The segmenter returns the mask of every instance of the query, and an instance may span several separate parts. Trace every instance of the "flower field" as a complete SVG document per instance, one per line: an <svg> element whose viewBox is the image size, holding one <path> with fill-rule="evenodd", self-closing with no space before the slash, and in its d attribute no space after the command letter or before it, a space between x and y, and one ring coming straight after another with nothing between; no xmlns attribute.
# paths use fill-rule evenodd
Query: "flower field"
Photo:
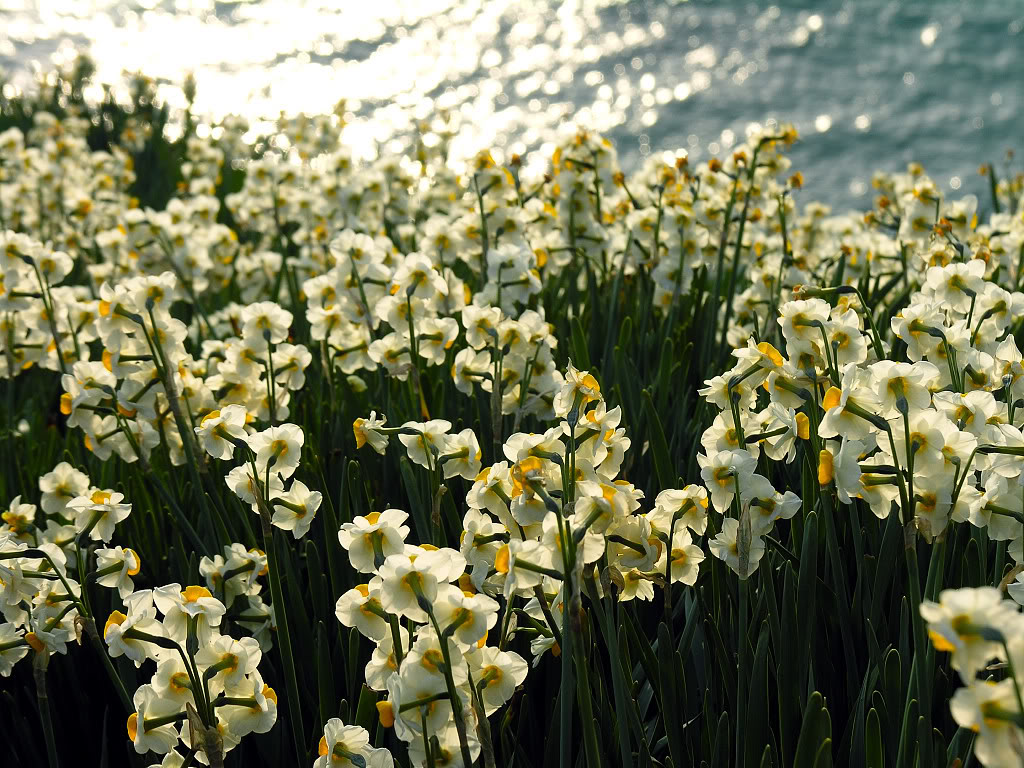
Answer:
<svg viewBox="0 0 1024 768"><path fill-rule="evenodd" d="M1024 176L981 166L988 195L948 198L919 166L874 176L874 207L845 215L801 197L802 176L786 156L798 132L772 124L725 156L698 164L656 156L627 176L607 139L582 129L567 132L540 178L483 150L466 169L448 164L449 115L423 121L411 151L358 163L344 146L339 114L280 120L276 132L249 143L242 120L201 128L185 113L182 137L169 140L168 113L140 77L128 103L85 104L80 70L30 98L0 99L0 508L0 697L5 715L4 765L373 767L710 766L1020 766L1024 761L1024 432L1024 292Z"/></svg>

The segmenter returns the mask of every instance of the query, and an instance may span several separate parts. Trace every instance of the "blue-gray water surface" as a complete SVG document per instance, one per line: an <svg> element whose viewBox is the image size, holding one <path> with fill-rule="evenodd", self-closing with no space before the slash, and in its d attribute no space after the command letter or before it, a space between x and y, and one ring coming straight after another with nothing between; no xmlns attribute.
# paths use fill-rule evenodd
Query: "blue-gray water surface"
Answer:
<svg viewBox="0 0 1024 768"><path fill-rule="evenodd" d="M794 122L803 138L791 155L807 181L803 200L820 199L839 209L869 204L872 170L897 170L916 159L952 195L985 190L977 166L992 161L1000 168L1008 149L1023 149L1020 123L1024 101L1024 4L1015 0L880 0L756 3L731 0L681 2L549 0L255 0L232 2L213 0L0 0L0 64L16 88L30 88L34 72L69 62L81 50L96 60L100 82L118 82L124 72L141 71L159 79L162 96L175 106L184 103L179 86L188 71L198 81L197 111L213 117L240 112L258 127L281 112L326 112L347 97L346 141L367 158L384 149L400 150L411 126L442 108L456 110L461 122L452 152L457 161L486 146L498 147L498 156L521 152L534 169L542 167L554 140L573 123L605 132L616 142L625 169L634 169L649 153L688 154L695 162L730 150L753 123Z"/></svg>

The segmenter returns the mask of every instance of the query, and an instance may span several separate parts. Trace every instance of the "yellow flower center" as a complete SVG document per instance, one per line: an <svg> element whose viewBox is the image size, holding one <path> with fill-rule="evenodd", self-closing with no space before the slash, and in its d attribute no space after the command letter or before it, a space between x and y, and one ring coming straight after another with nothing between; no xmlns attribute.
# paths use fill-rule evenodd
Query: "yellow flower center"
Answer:
<svg viewBox="0 0 1024 768"><path fill-rule="evenodd" d="M182 600L187 603L194 603L203 598L212 598L212 595L206 587L198 586L188 586L181 594Z"/></svg>

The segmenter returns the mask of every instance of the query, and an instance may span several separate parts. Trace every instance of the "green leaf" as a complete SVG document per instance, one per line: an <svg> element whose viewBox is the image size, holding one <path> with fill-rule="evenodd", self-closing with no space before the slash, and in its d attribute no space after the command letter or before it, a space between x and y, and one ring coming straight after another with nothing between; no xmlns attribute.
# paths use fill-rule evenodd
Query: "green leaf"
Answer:
<svg viewBox="0 0 1024 768"><path fill-rule="evenodd" d="M797 588L797 619L799 623L793 626L808 627L815 626L816 602L818 589L817 566L818 538L818 515L811 510L805 515ZM794 643L799 649L800 676L798 682L802 691L809 667L805 662L812 657L813 649L812 644L813 632L803 632Z"/></svg>
<svg viewBox="0 0 1024 768"><path fill-rule="evenodd" d="M832 742L830 738L826 738L822 743L817 752L813 766L815 768L831 768L832 764L831 748Z"/></svg>
<svg viewBox="0 0 1024 768"><path fill-rule="evenodd" d="M916 746L918 729L919 709L918 701L912 698L908 703L904 715L904 719L901 730L901 755L906 764L911 765L915 763Z"/></svg>
<svg viewBox="0 0 1024 768"><path fill-rule="evenodd" d="M660 703L662 696L662 679L653 647L644 632L638 632L628 611L623 609L619 615L628 634L631 646L639 653L640 664Z"/></svg>
<svg viewBox="0 0 1024 768"><path fill-rule="evenodd" d="M885 655L882 682L883 686L882 695L890 714L893 719L891 723L891 733L898 733L900 723L895 719L901 709L900 703L903 699L903 677L900 653L893 647Z"/></svg>
<svg viewBox="0 0 1024 768"><path fill-rule="evenodd" d="M316 545L310 537L305 543L306 567L314 616L322 621L328 617L326 589L326 583L323 577L323 566Z"/></svg>
<svg viewBox="0 0 1024 768"><path fill-rule="evenodd" d="M794 757L801 716L800 702L805 690L799 670L800 651L798 643L788 638L776 652L780 660L779 673L776 677L779 695L779 711L780 727L779 731L780 753L780 761L784 765ZM796 600L797 573L788 561L784 566L784 577L782 611L782 626L788 628L798 627Z"/></svg>
<svg viewBox="0 0 1024 768"><path fill-rule="evenodd" d="M591 363L585 335L579 318L577 317L572 319L571 328L571 341L573 365L580 370L589 370L591 367Z"/></svg>
<svg viewBox="0 0 1024 768"><path fill-rule="evenodd" d="M815 690L808 699L792 768L815 768L821 747L828 740L830 744L831 733L830 720L827 710L824 708L822 695Z"/></svg>
<svg viewBox="0 0 1024 768"><path fill-rule="evenodd" d="M873 623L877 625L883 613L883 595L892 588L892 576L903 534L902 526L897 515L890 514L885 527L874 572L871 609L870 616Z"/></svg>
<svg viewBox="0 0 1024 768"><path fill-rule="evenodd" d="M681 698L683 694L681 660L678 653L676 653L666 624L662 622L658 628L658 646L659 672L664 683L663 688L662 713L669 744L670 753L674 763L681 765L685 762L684 757L682 727L684 720L683 704Z"/></svg>
<svg viewBox="0 0 1024 768"><path fill-rule="evenodd" d="M670 488L676 477L660 417L655 407L649 390L644 389L642 393L644 410L648 422L650 438L650 445L653 455L655 468L659 485L663 489Z"/></svg>
<svg viewBox="0 0 1024 768"><path fill-rule="evenodd" d="M661 404L670 387L671 375L674 368L678 365L676 356L674 354L674 346L671 337L666 337L663 341L661 347L655 391Z"/></svg>
<svg viewBox="0 0 1024 768"><path fill-rule="evenodd" d="M326 549L326 557L330 578L331 595L340 595L343 591L341 576L347 562L347 558L337 536L339 528L339 522L331 494L318 459L317 464L317 470L323 492L323 507L321 517L321 522ZM339 491L338 498L340 504L345 504L346 481L347 473L339 472Z"/></svg>
<svg viewBox="0 0 1024 768"><path fill-rule="evenodd" d="M404 454L399 461L400 470L404 487L409 497L410 502L415 534L418 540L429 543L433 541L430 514L433 505L420 496L418 477L408 458Z"/></svg>
<svg viewBox="0 0 1024 768"><path fill-rule="evenodd" d="M713 765L717 766L725 766L729 764L729 749L730 741L728 712L723 711L720 716L715 738L714 755Z"/></svg>
<svg viewBox="0 0 1024 768"><path fill-rule="evenodd" d="M359 663L359 655L360 635L356 629L353 628L349 630L349 639L347 665L348 682L348 689L354 697L359 682L362 678L362 672L363 668Z"/></svg>
<svg viewBox="0 0 1024 768"><path fill-rule="evenodd" d="M349 497L350 503L346 505L340 518L340 522L350 522L354 517L367 514L369 510L368 501L359 491L361 487L361 478L360 463L356 460L351 460L348 465L348 475Z"/></svg>
<svg viewBox="0 0 1024 768"><path fill-rule="evenodd" d="M745 755L743 764L751 768L761 763L768 748L768 730L771 714L767 688L768 684L767 658L770 633L767 622L763 622L761 627L753 662L747 707L745 732L743 736Z"/></svg>
<svg viewBox="0 0 1024 768"><path fill-rule="evenodd" d="M865 768L884 768L884 756L879 716L877 710L873 708L868 711L865 732Z"/></svg>
<svg viewBox="0 0 1024 768"><path fill-rule="evenodd" d="M334 683L333 671L330 660L326 627L322 621L318 623L316 638L316 651L320 723L321 729L330 718L335 716L336 698Z"/></svg>
<svg viewBox="0 0 1024 768"><path fill-rule="evenodd" d="M632 334L633 322L632 317L627 315L624 319L620 327L618 342L619 347L624 349L628 346Z"/></svg>
<svg viewBox="0 0 1024 768"><path fill-rule="evenodd" d="M964 581L962 586L978 586L985 583L984 573L983 572L981 552L977 539L972 536L967 545L965 554Z"/></svg>
<svg viewBox="0 0 1024 768"><path fill-rule="evenodd" d="M378 697L377 693L364 684L361 688L356 711L355 724L367 729L372 732L377 719L376 704Z"/></svg>

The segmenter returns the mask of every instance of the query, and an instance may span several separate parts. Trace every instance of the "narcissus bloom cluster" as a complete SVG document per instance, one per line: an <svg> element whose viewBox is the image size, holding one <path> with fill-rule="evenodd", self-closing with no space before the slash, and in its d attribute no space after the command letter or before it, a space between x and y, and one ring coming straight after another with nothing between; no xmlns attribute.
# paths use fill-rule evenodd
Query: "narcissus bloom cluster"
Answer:
<svg viewBox="0 0 1024 768"><path fill-rule="evenodd" d="M878 196L868 213L834 214L820 203L796 204L802 180L785 154L797 132L772 122L751 131L729 156L698 163L654 157L627 177L609 140L576 128L555 145L543 177L483 150L464 168L447 162L448 115L417 124L414 151L357 163L344 145L343 114L282 120L252 151L249 128L236 118L172 144L142 128L143 100L107 148L92 150L102 120L42 112L0 134L0 375L8 395L0 555L0 675L31 683L48 754L57 755L45 674L52 655L97 658L123 711L130 748L172 766L277 760L292 766L406 766L675 764L790 765L809 752L840 764L939 764L974 757L988 767L1021 763L1024 672L1024 435L1022 431L1024 210L1021 181L991 176L991 212L971 194L949 200L919 166L873 177ZM136 162L174 150L176 174L163 199L135 199L151 180Z"/></svg>

